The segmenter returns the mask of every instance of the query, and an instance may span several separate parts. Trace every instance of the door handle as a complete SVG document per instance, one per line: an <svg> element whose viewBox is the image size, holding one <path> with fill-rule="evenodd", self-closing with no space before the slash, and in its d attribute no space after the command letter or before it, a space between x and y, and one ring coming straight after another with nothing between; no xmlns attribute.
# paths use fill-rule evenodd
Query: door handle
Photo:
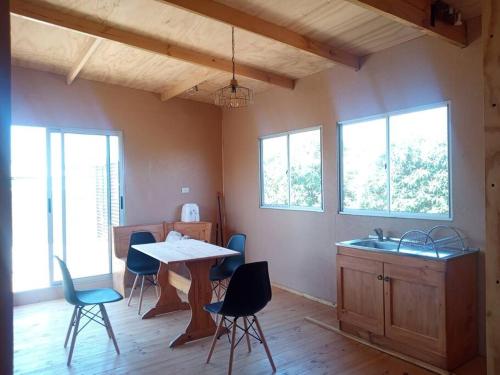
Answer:
<svg viewBox="0 0 500 375"><path fill-rule="evenodd" d="M390 281L390 277L389 276L385 276L384 279L385 282L389 282Z"/></svg>
<svg viewBox="0 0 500 375"><path fill-rule="evenodd" d="M379 280L383 280L383 276L382 275L378 275L377 278Z"/></svg>

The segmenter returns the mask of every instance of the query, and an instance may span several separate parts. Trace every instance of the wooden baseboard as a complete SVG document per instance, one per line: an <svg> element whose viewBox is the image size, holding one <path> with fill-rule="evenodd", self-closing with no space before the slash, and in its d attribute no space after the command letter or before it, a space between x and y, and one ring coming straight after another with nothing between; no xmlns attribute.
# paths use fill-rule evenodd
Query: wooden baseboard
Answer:
<svg viewBox="0 0 500 375"><path fill-rule="evenodd" d="M312 296L307 294L281 285L276 283L272 283L272 286L286 291L303 297L313 301L317 302L336 308L336 304L332 302L319 298Z"/></svg>
<svg viewBox="0 0 500 375"><path fill-rule="evenodd" d="M440 375L451 375L454 374L448 371L411 357L379 346L366 341L360 338L345 332L333 326L310 317L305 317L305 320L309 322L353 340L397 358L428 370Z"/></svg>

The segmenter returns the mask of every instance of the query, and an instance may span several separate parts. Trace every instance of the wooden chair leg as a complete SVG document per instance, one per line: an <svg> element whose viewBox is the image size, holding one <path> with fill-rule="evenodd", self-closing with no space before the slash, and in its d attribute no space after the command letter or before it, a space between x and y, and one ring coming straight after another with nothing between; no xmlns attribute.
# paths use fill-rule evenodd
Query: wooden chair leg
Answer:
<svg viewBox="0 0 500 375"><path fill-rule="evenodd" d="M251 349L250 336L248 332L248 330L247 317L243 317L245 333L248 348L248 352L251 352Z"/></svg>
<svg viewBox="0 0 500 375"><path fill-rule="evenodd" d="M266 341L262 330L258 320L256 316L254 315L253 317L255 321L258 332L263 344L270 363L274 373L275 371L276 373L276 368L274 363L268 346Z"/></svg>
<svg viewBox="0 0 500 375"><path fill-rule="evenodd" d="M236 334L237 324L237 318L234 318L233 323L232 332L231 345L229 362L228 375L231 375L232 373L232 369L234 354Z"/></svg>
<svg viewBox="0 0 500 375"><path fill-rule="evenodd" d="M213 294L215 294L215 299L218 303L220 300L219 296L218 281L211 281L212 295L212 301L213 299ZM217 326L219 325L219 314L211 314L214 319Z"/></svg>
<svg viewBox="0 0 500 375"><path fill-rule="evenodd" d="M76 338L78 334L78 330L81 317L82 307L78 305L77 309L78 309L74 327L73 330L73 334L71 343L70 350L68 357L67 366L70 366L72 358L76 340Z"/></svg>
<svg viewBox="0 0 500 375"><path fill-rule="evenodd" d="M101 313L102 315L109 335L112 340L116 350L117 354L121 354L114 334L109 317L106 310L104 305L100 304Z"/></svg>
<svg viewBox="0 0 500 375"><path fill-rule="evenodd" d="M220 330L223 324L224 318L225 317L221 317L219 324L218 323L217 328L215 334L214 334L211 346L206 362L208 364L210 360L214 350L216 342L217 342Z"/></svg>
<svg viewBox="0 0 500 375"><path fill-rule="evenodd" d="M219 286L220 290L219 296L219 300L223 300L225 296L227 288L229 284L229 278L228 278L221 281L220 282Z"/></svg>
<svg viewBox="0 0 500 375"><path fill-rule="evenodd" d="M144 284L145 280L145 276L142 276L142 279L140 292L139 307L138 312L139 316L141 314L141 310L143 298Z"/></svg>
<svg viewBox="0 0 500 375"><path fill-rule="evenodd" d="M218 281L212 281L211 283L212 289L215 294L216 299L217 303L219 300L219 296Z"/></svg>
<svg viewBox="0 0 500 375"><path fill-rule="evenodd" d="M155 275L153 275L154 285L157 299L158 297L159 299L159 284L158 286L157 276Z"/></svg>
<svg viewBox="0 0 500 375"><path fill-rule="evenodd" d="M139 276L137 273L136 276L134 280L134 281L129 297L127 306L130 306L131 301L133 293L134 293Z"/></svg>
<svg viewBox="0 0 500 375"><path fill-rule="evenodd" d="M103 304L99 304L99 308L101 313L102 320L103 320L108 337L109 338L111 339L111 333L107 324L105 316L104 308Z"/></svg>
<svg viewBox="0 0 500 375"><path fill-rule="evenodd" d="M75 318L77 311L77 306L75 306L73 311L72 315L68 329L64 344L64 348L66 348L71 332L75 322Z"/></svg>

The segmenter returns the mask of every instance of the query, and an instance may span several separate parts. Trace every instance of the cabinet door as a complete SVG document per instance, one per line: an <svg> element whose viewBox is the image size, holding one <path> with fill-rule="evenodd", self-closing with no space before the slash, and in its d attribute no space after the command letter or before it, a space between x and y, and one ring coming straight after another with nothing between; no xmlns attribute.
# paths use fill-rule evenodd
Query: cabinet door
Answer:
<svg viewBox="0 0 500 375"><path fill-rule="evenodd" d="M369 260L341 255L337 255L337 312L339 320L356 326L377 334L383 335L384 331L383 292L383 283L382 279L383 269L383 263L378 261Z"/></svg>
<svg viewBox="0 0 500 375"><path fill-rule="evenodd" d="M445 295L444 288L445 276L444 272L439 272L423 268L414 268L384 263L384 292L385 314L385 336L413 347L444 353L445 349Z"/></svg>

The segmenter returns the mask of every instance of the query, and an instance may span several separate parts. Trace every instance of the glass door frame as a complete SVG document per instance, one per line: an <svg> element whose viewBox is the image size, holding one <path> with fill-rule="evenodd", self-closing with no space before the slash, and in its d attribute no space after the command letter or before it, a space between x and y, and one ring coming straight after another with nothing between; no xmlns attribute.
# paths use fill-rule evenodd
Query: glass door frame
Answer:
<svg viewBox="0 0 500 375"><path fill-rule="evenodd" d="M62 218L63 222L62 227L62 244L63 260L66 260L66 222L65 218L66 212L65 173L65 159L64 157L65 149L64 134L99 135L106 136L106 180L107 184L108 226L108 243L109 265L109 273L104 275L87 276L79 279L90 279L110 275L113 273L112 234L111 189L110 136L114 136L118 137L118 154L119 158L118 175L119 197L119 225L122 225L125 216L124 193L124 163L123 138L121 131L113 130L68 128L46 127L46 141L47 183L47 209L48 245L49 267L49 280L50 286L57 286L61 284L61 281L54 281L54 263L53 259L54 251L53 224L53 200L52 177L52 146L51 134L61 134L61 146L60 150L61 154L61 196Z"/></svg>

